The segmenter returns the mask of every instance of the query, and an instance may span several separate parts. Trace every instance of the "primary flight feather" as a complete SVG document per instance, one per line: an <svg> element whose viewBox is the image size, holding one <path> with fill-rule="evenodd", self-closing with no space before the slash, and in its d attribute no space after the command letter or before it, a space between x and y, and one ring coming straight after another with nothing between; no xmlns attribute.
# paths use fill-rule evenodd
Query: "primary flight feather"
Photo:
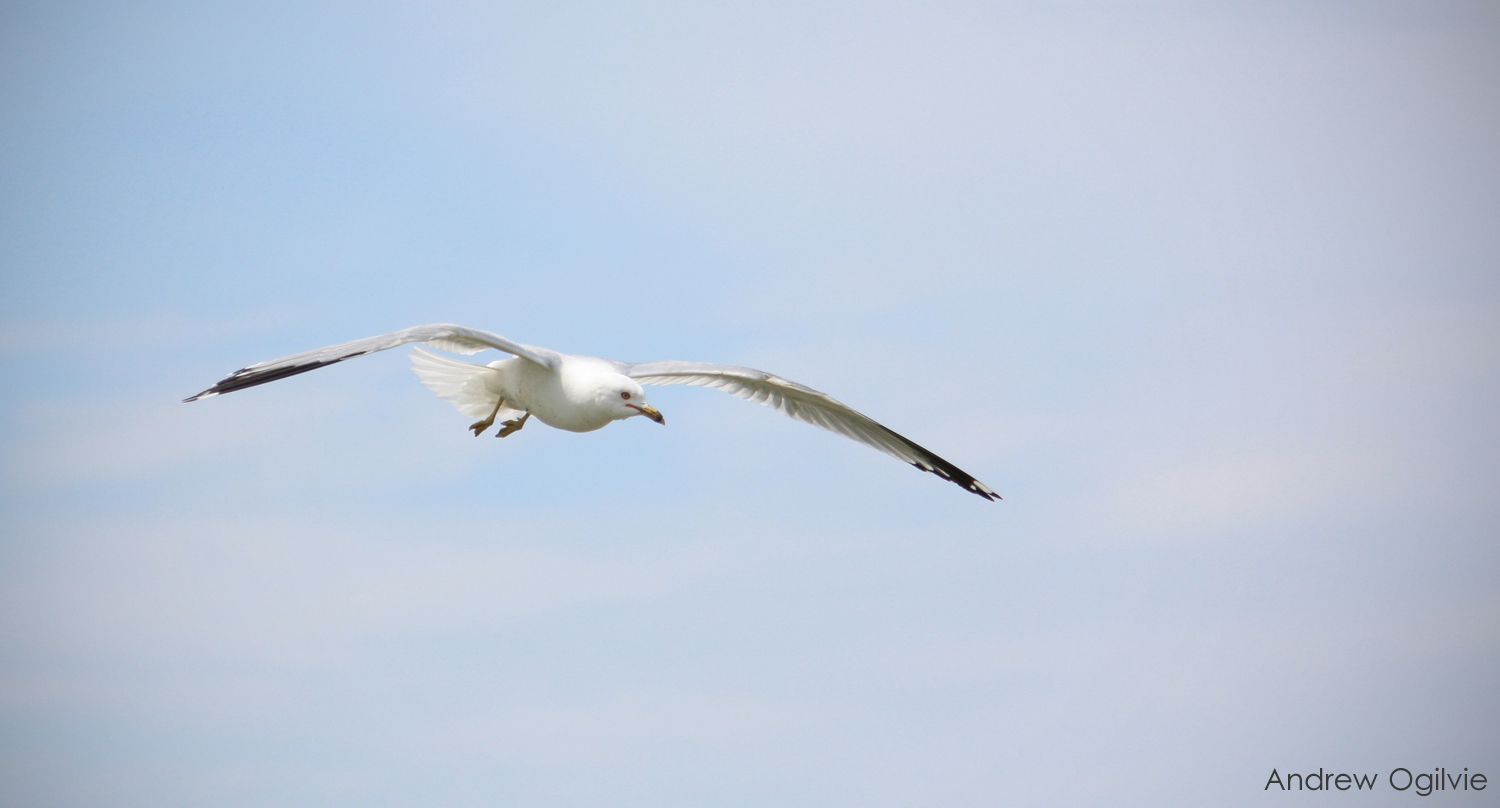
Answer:
<svg viewBox="0 0 1500 808"><path fill-rule="evenodd" d="M987 500L1001 499L994 491L954 465L824 393L777 376L751 368L685 361L658 361L635 364L600 358L570 355L517 343L490 332L449 324L432 324L331 346L251 365L235 372L208 389L183 401L194 401L281 379L352 358L416 342L447 351L470 354L492 347L515 357L479 365L446 357L420 347L412 352L413 368L424 385L468 415L483 418L469 427L477 437L503 415L499 438L518 432L532 416L552 427L577 432L595 431L614 421L642 415L664 425L664 416L647 402L641 386L683 384L716 388L778 410L793 418L854 439L958 485Z"/></svg>

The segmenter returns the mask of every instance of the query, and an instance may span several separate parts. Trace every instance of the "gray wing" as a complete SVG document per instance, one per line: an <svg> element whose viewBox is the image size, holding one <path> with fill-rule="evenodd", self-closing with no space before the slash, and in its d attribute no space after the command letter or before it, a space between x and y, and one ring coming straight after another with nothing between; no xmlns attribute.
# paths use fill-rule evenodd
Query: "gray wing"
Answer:
<svg viewBox="0 0 1500 808"><path fill-rule="evenodd" d="M270 382L309 371L351 358L389 349L413 342L425 343L439 349L464 354L472 354L490 347L528 360L549 368L556 368L560 362L560 355L554 351L519 344L493 333L451 324L432 324L409 328L396 332L326 347L252 365L236 371L207 390L184 400L188 402Z"/></svg>
<svg viewBox="0 0 1500 808"><path fill-rule="evenodd" d="M750 368L684 361L659 361L636 364L621 363L621 371L641 384L658 385L684 384L721 389L735 396L771 407L797 420L823 428L876 448L923 471L932 473L988 500L1001 499L994 491L951 463L826 394L772 374Z"/></svg>

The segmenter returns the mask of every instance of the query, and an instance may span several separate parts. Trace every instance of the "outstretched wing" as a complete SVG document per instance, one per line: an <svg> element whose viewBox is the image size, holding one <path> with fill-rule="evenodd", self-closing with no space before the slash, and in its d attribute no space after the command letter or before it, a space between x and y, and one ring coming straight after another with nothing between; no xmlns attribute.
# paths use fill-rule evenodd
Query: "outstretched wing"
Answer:
<svg viewBox="0 0 1500 808"><path fill-rule="evenodd" d="M735 396L771 407L797 420L820 427L874 447L923 471L933 473L989 500L1001 499L993 490L944 459L824 393L766 372L744 367L681 361L659 361L636 364L622 364L622 372L642 384L659 385L683 384L721 389Z"/></svg>
<svg viewBox="0 0 1500 808"><path fill-rule="evenodd" d="M233 373L207 390L184 400L188 402L270 382L309 371L348 359L414 342L425 343L441 350L469 354L492 348L515 355L549 368L556 368L560 362L560 355L550 350L518 344L494 333L451 324L432 324L409 328L396 332L326 347L248 366Z"/></svg>

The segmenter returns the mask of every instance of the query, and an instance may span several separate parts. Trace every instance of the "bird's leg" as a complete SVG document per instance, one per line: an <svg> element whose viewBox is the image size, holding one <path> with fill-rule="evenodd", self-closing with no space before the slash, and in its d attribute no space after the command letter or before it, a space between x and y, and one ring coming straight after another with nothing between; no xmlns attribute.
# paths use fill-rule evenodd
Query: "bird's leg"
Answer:
<svg viewBox="0 0 1500 808"><path fill-rule="evenodd" d="M502 429L497 433L497 437L503 438L520 430L529 418L531 414L528 410L519 420L507 420L502 422Z"/></svg>
<svg viewBox="0 0 1500 808"><path fill-rule="evenodd" d="M505 402L504 398L500 397L497 401L494 409L488 417L471 425L469 429L473 431L476 437L491 426Z"/></svg>

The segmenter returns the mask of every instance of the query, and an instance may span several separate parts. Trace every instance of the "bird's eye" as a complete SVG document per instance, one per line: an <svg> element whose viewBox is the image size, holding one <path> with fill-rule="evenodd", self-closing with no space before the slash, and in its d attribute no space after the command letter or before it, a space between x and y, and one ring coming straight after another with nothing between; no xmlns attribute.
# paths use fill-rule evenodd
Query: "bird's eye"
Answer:
<svg viewBox="0 0 1500 808"><path fill-rule="evenodd" d="M622 391L620 394L621 398L627 400L631 398L631 394L627 391Z"/></svg>

